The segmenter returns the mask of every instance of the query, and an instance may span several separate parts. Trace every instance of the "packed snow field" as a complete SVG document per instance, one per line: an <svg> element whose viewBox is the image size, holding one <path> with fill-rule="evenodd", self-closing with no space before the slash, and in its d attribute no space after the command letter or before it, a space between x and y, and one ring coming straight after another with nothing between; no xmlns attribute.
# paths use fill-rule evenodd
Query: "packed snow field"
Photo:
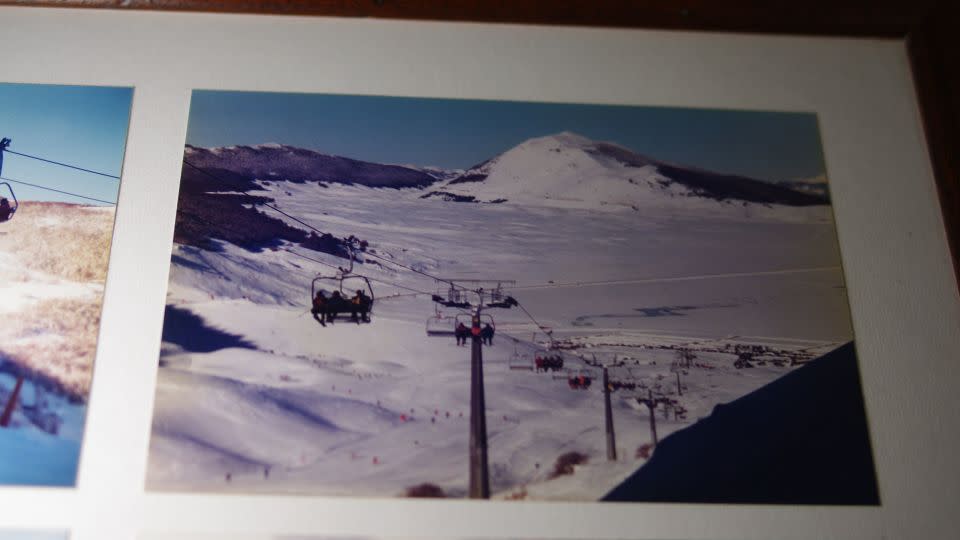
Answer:
<svg viewBox="0 0 960 540"><path fill-rule="evenodd" d="M404 496L409 488L429 482L454 498L467 493L470 353L450 336L428 338L424 325L437 310L429 295L447 287L387 260L443 278L513 280L507 291L543 326L553 329L554 351L546 351L549 339L521 309L490 309L498 327L492 346L483 347L491 486L497 499L597 500L644 462L651 439L647 409L634 398L654 392L673 401L669 409L658 408L657 431L660 438L709 414L714 405L736 399L852 338L849 314L829 206L797 208L697 200L691 212L677 205L604 204L585 196L576 204L535 198L527 188L517 202L477 204L424 195L429 189L271 181L252 194L269 196L280 209L337 237L355 236L370 243L354 271L372 279L376 300L368 325L341 320L323 327L309 315L311 279L347 261L289 243L257 253L220 241L217 250L174 244L147 481L150 489L388 496ZM613 394L618 461L606 461L600 364L610 365L611 380L630 383ZM565 371L539 373L529 368L537 354L562 354ZM575 451L582 463L557 475L557 458ZM570 389L569 376L591 375L596 382L586 390ZM674 368L680 349L694 353L690 367ZM753 351L750 369L734 367L743 350ZM260 209L296 228L303 226L266 208ZM457 310L440 308L446 322Z"/></svg>
<svg viewBox="0 0 960 540"><path fill-rule="evenodd" d="M0 404L7 406L19 377L24 378L8 428L0 428L0 483L19 484L72 485L75 479L96 345L113 220L113 209L54 203L26 203L21 206L13 220L0 225L0 346Z"/></svg>

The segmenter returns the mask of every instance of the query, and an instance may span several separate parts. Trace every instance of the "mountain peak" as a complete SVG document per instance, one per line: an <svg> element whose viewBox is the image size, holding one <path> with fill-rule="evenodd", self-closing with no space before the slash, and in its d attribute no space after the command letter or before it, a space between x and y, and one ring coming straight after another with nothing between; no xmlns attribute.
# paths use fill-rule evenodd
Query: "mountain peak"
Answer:
<svg viewBox="0 0 960 540"><path fill-rule="evenodd" d="M808 189L801 191L742 176L718 173L672 164L647 157L621 145L611 142L596 141L569 131L563 131L555 134L529 139L449 181L439 195L452 200L469 200L477 202L510 201L531 205L541 204L598 208L603 206L634 208L715 208L719 205L774 204L794 206L821 205L827 202L824 194Z"/></svg>
<svg viewBox="0 0 960 540"><path fill-rule="evenodd" d="M563 131L558 133L528 140L527 142L555 142L566 146L579 147L589 146L595 144L595 141L576 133L569 131Z"/></svg>

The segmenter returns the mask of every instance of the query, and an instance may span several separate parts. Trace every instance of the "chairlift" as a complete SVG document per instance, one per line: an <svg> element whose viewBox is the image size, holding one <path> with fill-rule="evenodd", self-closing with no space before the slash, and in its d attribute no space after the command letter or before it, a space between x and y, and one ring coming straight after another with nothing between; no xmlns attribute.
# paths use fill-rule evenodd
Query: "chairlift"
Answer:
<svg viewBox="0 0 960 540"><path fill-rule="evenodd" d="M447 291L447 301L454 303L460 303L466 301L462 290L456 288L454 284L451 283L449 288Z"/></svg>
<svg viewBox="0 0 960 540"><path fill-rule="evenodd" d="M10 184L6 182L0 183L0 188L6 188L4 189L0 189L0 222L4 222L12 220L19 206L19 204L13 189Z"/></svg>
<svg viewBox="0 0 960 540"><path fill-rule="evenodd" d="M336 296L327 297L328 306L327 311L327 317L349 317L354 318L358 315L367 320L371 314L375 299L374 293L370 280L364 276L353 274L326 276L321 275L314 278L311 285L311 304L318 291L339 292L339 301L335 300ZM354 292L363 292L366 299L359 304L354 303L351 299Z"/></svg>
<svg viewBox="0 0 960 540"><path fill-rule="evenodd" d="M533 371L534 367L529 354L521 354L516 349L508 360L508 366L510 370L515 370L519 371L523 370L528 371Z"/></svg>
<svg viewBox="0 0 960 540"><path fill-rule="evenodd" d="M444 306L463 309L470 308L471 304L467 298L466 294L468 291L462 288L458 288L455 284L451 282L448 289L439 288L436 294L432 295L432 301Z"/></svg>
<svg viewBox="0 0 960 540"><path fill-rule="evenodd" d="M553 331L551 327L539 326L539 331L543 334L546 339L546 342L537 342L536 337L538 332L534 332L534 341L538 343L538 344L542 343L548 351L553 351L558 350L555 341L553 337Z"/></svg>
<svg viewBox="0 0 960 540"><path fill-rule="evenodd" d="M508 309L515 306L519 305L517 301L511 296L507 296L505 297L501 296L499 300L495 301L488 302L485 307L494 308L503 308Z"/></svg>
<svg viewBox="0 0 960 540"><path fill-rule="evenodd" d="M569 372L567 377L568 385L571 390L588 390L592 384L593 378L592 374L586 370L579 370L575 372Z"/></svg>
<svg viewBox="0 0 960 540"><path fill-rule="evenodd" d="M535 356L534 363L535 371L539 373L541 371L546 372L551 371L556 372L562 370L564 365L564 360L562 354L543 354L539 353ZM558 378L562 378L566 376L561 376Z"/></svg>
<svg viewBox="0 0 960 540"><path fill-rule="evenodd" d="M438 308L434 315L427 318L425 328L427 336L451 336L455 335L456 318L452 316L444 315Z"/></svg>
<svg viewBox="0 0 960 540"><path fill-rule="evenodd" d="M494 287L488 290L481 288L477 291L480 297L480 303L484 304L486 298L488 297L490 301L486 301L485 306L492 308L504 308L508 309L520 304L511 296L505 295L502 283L498 281Z"/></svg>
<svg viewBox="0 0 960 540"><path fill-rule="evenodd" d="M334 275L327 275L319 274L312 280L310 299L311 304L319 291L338 292L339 300L335 295L327 299L327 317L332 318L349 316L356 321L358 315L362 319L368 321L375 301L375 294L370 280L365 276L352 273L354 260L353 253L353 245L349 244L349 251L350 266L346 269L340 267ZM359 304L352 300L354 290L365 297Z"/></svg>
<svg viewBox="0 0 960 540"><path fill-rule="evenodd" d="M472 328L475 315L470 313L458 313L454 319L454 325L455 327L463 323L468 329ZM490 314L481 313L479 316L479 327L481 328L488 324L496 331L496 324L494 319Z"/></svg>

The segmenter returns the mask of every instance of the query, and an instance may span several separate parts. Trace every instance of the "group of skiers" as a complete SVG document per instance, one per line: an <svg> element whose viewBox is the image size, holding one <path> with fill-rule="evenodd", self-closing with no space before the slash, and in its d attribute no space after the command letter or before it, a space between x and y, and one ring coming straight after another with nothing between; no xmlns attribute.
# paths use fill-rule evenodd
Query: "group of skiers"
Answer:
<svg viewBox="0 0 960 540"><path fill-rule="evenodd" d="M577 390L585 390L590 388L592 382L592 378L582 374L577 375L573 375L568 378L568 384L570 389Z"/></svg>
<svg viewBox="0 0 960 540"><path fill-rule="evenodd" d="M537 354L534 360L536 372L547 371L558 371L563 368L564 363L561 355L555 355L541 356Z"/></svg>
<svg viewBox="0 0 960 540"><path fill-rule="evenodd" d="M361 290L357 290L355 295L351 298L346 298L337 290L328 298L322 289L315 294L311 311L315 320L325 327L327 322L332 324L339 313L351 313L351 321L358 323L363 322L370 322L369 313L372 306L372 299Z"/></svg>
<svg viewBox="0 0 960 540"><path fill-rule="evenodd" d="M0 198L0 222L4 222L9 220L12 216L14 212L14 208L10 204L9 200L6 198Z"/></svg>
<svg viewBox="0 0 960 540"><path fill-rule="evenodd" d="M488 322L481 328L470 328L461 322L456 325L454 333L458 347L466 345L468 338L472 335L480 337L483 344L492 346L495 330Z"/></svg>

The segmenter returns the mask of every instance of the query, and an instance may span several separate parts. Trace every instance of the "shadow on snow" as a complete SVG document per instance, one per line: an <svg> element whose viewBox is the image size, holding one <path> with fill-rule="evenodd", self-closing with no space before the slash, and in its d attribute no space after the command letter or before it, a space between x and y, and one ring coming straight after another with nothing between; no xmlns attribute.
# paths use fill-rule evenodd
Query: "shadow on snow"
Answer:
<svg viewBox="0 0 960 540"><path fill-rule="evenodd" d="M198 353L207 353L226 348L242 348L256 350L255 345L241 337L207 325L201 317L185 309L167 305L165 311L162 340L176 345L189 352Z"/></svg>

